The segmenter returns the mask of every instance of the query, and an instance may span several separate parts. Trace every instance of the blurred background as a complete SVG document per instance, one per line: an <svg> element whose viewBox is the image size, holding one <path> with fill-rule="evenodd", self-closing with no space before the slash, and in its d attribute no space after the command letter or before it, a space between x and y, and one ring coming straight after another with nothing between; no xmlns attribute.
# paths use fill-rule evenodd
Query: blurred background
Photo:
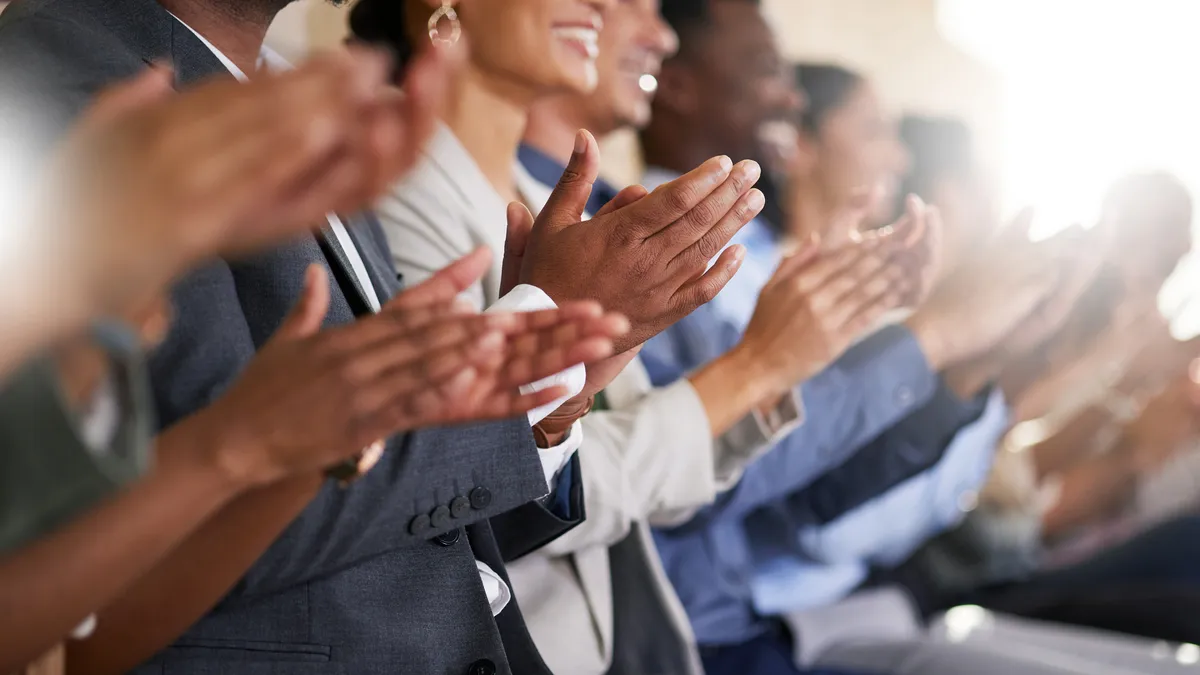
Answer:
<svg viewBox="0 0 1200 675"><path fill-rule="evenodd" d="M1200 101L1191 88L1200 78L1200 42L1193 38L1200 21L1200 3L1193 0L763 0L786 55L795 60L839 63L864 73L873 81L896 115L952 117L965 122L973 134L976 157L993 182L1003 212L1010 215L1023 206L1037 207L1036 230L1045 235L1076 222L1090 226L1097 218L1104 191L1116 178L1134 171L1165 170L1176 174L1195 192L1200 186ZM315 48L341 43L344 36L344 11L322 0L300 0L281 15L268 41L286 57L297 58ZM1175 334L1183 339L1200 333L1200 309L1192 291L1200 285L1200 264L1189 255L1162 293L1161 307L1173 320ZM605 154L605 172L617 182L633 182L641 171L632 137L609 141Z"/></svg>
<svg viewBox="0 0 1200 675"><path fill-rule="evenodd" d="M1190 85L1200 79L1200 42L1193 37L1200 20L1200 3L1193 0L763 0L787 56L798 61L833 62L860 71L871 79L895 114L946 117L962 120L972 132L975 154L1006 216L1025 206L1037 207L1036 232L1046 235L1077 222L1089 227L1096 221L1105 189L1118 177L1135 171L1162 170L1176 174L1194 193L1200 185L1200 102ZM299 0L281 14L267 42L287 58L298 59L314 49L336 45L344 39L348 6L337 8L325 0ZM1172 319L1175 336L1186 339L1200 333L1200 307L1192 290L1200 286L1200 263L1190 254L1163 290L1159 306ZM633 182L641 171L632 136L613 138L605 149L605 173L617 182Z"/></svg>

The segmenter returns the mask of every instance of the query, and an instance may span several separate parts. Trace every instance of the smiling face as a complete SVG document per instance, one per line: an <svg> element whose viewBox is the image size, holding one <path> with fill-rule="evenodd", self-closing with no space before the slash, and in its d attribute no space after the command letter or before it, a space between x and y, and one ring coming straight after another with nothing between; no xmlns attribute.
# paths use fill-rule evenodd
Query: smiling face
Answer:
<svg viewBox="0 0 1200 675"><path fill-rule="evenodd" d="M856 192L868 187L875 197L873 218L886 218L890 205L895 202L900 180L908 165L908 155L898 136L894 123L886 113L872 87L864 81L851 91L845 101L829 112L809 139L815 152L817 170L824 190L836 203L840 203Z"/></svg>
<svg viewBox="0 0 1200 675"><path fill-rule="evenodd" d="M659 13L659 0L617 0L615 6L605 14L605 27L600 36L599 81L596 90L587 99L588 116L592 119L589 128L602 135L624 127L640 128L650 120L651 106L663 60L677 51L678 39L674 32L662 19Z"/></svg>
<svg viewBox="0 0 1200 675"><path fill-rule="evenodd" d="M471 63L487 78L499 84L514 87L533 98L559 92L587 93L594 89L598 80L597 61L600 51L600 33L604 25L604 14L616 0L462 0L455 6L469 45Z"/></svg>

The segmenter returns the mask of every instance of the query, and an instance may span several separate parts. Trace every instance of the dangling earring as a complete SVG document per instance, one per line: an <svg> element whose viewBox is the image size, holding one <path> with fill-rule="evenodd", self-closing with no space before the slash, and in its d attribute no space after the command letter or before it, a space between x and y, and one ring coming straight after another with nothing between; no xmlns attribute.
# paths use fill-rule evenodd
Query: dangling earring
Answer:
<svg viewBox="0 0 1200 675"><path fill-rule="evenodd" d="M442 4L430 17L428 23L428 31L431 42L436 45L452 46L458 42L461 36L461 25L450 0L442 0ZM450 37L442 37L440 26L442 19L446 19L450 24Z"/></svg>

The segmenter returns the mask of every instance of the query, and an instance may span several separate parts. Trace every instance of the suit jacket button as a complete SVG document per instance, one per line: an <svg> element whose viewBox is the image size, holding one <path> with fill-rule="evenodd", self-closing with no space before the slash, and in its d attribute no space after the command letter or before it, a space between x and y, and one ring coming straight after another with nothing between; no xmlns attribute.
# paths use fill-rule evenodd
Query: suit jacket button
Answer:
<svg viewBox="0 0 1200 675"><path fill-rule="evenodd" d="M496 671L496 665L490 660L482 659L473 663L468 670L468 675L495 675Z"/></svg>
<svg viewBox="0 0 1200 675"><path fill-rule="evenodd" d="M469 494L469 499L471 507L477 510L482 510L487 508L492 503L492 495L488 489L483 487L476 487L471 490Z"/></svg>
<svg viewBox="0 0 1200 675"><path fill-rule="evenodd" d="M420 537L428 535L433 529L429 515L423 514L419 514L412 519L409 526L409 531L413 536Z"/></svg>
<svg viewBox="0 0 1200 675"><path fill-rule="evenodd" d="M450 509L446 505L442 505L435 508L430 515L430 521L433 529L438 530L444 529L450 525L451 519Z"/></svg>
<svg viewBox="0 0 1200 675"><path fill-rule="evenodd" d="M434 541L438 544L444 547L454 546L460 539L461 533L461 529L455 529L435 537Z"/></svg>
<svg viewBox="0 0 1200 675"><path fill-rule="evenodd" d="M470 513L471 503L468 498L462 496L458 496L451 501L449 506L451 517L455 519L465 518Z"/></svg>

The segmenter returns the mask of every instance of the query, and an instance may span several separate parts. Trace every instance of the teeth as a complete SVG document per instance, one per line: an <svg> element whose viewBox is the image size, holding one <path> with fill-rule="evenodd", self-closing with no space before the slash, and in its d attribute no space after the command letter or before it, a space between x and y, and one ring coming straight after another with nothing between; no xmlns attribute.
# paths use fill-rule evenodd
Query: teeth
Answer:
<svg viewBox="0 0 1200 675"><path fill-rule="evenodd" d="M589 58L594 59L599 56L599 33L596 29L573 27L555 29L554 33L558 38L574 41L583 45L587 52Z"/></svg>

